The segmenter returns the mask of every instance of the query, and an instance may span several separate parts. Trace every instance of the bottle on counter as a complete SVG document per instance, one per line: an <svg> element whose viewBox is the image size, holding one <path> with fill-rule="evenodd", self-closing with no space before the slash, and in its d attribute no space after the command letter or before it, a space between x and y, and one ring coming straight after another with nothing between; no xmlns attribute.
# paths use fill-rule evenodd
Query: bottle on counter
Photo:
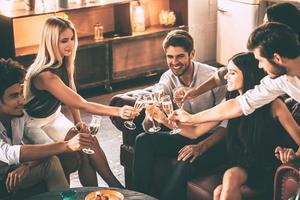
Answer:
<svg viewBox="0 0 300 200"><path fill-rule="evenodd" d="M102 26L98 23L94 25L94 38L96 41L104 39L103 38L103 26Z"/></svg>

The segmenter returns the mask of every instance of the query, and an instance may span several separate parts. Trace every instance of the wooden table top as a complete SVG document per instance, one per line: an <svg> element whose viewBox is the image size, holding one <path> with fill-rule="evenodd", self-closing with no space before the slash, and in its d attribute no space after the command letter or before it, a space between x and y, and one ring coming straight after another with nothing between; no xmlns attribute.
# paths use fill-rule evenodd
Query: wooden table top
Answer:
<svg viewBox="0 0 300 200"><path fill-rule="evenodd" d="M123 194L125 200L157 200L157 199L148 195L138 192L130 190L124 189L113 188L97 187L83 187L79 188L72 188L70 189L76 191L77 197L76 199L79 200L84 200L85 196L91 192L93 192L102 189L108 189L115 190ZM42 200L40 199L47 200L61 200L61 191L57 192L48 192L33 196L25 200Z"/></svg>

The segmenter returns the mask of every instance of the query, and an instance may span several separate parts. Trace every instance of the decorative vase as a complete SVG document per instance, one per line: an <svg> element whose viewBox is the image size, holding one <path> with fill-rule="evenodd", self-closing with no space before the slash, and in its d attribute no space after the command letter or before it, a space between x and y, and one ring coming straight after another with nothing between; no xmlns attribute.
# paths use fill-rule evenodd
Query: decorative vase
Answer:
<svg viewBox="0 0 300 200"><path fill-rule="evenodd" d="M134 1L131 5L131 16L132 28L134 32L140 32L145 31L146 28L145 23L145 12L144 8L141 4L140 1Z"/></svg>
<svg viewBox="0 0 300 200"><path fill-rule="evenodd" d="M59 0L59 7L64 8L68 8L68 0Z"/></svg>
<svg viewBox="0 0 300 200"><path fill-rule="evenodd" d="M161 25L167 27L171 27L175 24L176 20L176 17L173 11L162 10L159 15L159 20Z"/></svg>

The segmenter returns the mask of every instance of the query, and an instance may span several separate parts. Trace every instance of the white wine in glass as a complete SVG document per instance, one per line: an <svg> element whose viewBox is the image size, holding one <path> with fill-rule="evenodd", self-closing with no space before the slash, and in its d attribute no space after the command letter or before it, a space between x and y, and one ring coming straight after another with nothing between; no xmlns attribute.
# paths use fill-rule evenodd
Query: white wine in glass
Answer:
<svg viewBox="0 0 300 200"><path fill-rule="evenodd" d="M147 130L151 133L153 133L157 132L161 130L161 127L156 125L156 123L152 117L151 117L147 111L146 110L146 114L148 118L152 123L152 127L148 129L150 130ZM151 94L146 94L143 96L143 100L146 106L147 105L154 105L155 103L154 97L153 93Z"/></svg>
<svg viewBox="0 0 300 200"><path fill-rule="evenodd" d="M101 123L102 118L101 116L93 115L92 114L92 119L89 125L89 132L94 138L99 131ZM82 151L87 154L93 154L95 153L93 149L89 148L83 148Z"/></svg>
<svg viewBox="0 0 300 200"><path fill-rule="evenodd" d="M176 104L179 109L182 108L183 104L184 103L180 103L180 102L184 96L184 91L183 93L181 89L184 87L176 87L178 88L174 88L173 91L173 100L175 104Z"/></svg>
<svg viewBox="0 0 300 200"><path fill-rule="evenodd" d="M156 83L153 87L152 91L153 95L153 96L155 103L161 103L161 97L163 96L164 92L164 88L163 84L159 83Z"/></svg>
<svg viewBox="0 0 300 200"><path fill-rule="evenodd" d="M142 96L138 96L135 102L134 107L136 109L140 111L142 110L144 106L144 102L142 98ZM136 129L136 126L134 122L132 121L135 119L124 121L124 125L127 129L132 130Z"/></svg>
<svg viewBox="0 0 300 200"><path fill-rule="evenodd" d="M167 115L168 117L173 111L173 107L171 99L170 101L163 101L162 103L162 107L164 111Z"/></svg>
<svg viewBox="0 0 300 200"><path fill-rule="evenodd" d="M168 117L173 111L173 104L171 99L169 95L166 95L162 97L162 107L164 111L167 115ZM170 134L176 134L182 131L180 130L182 129L180 129L176 127L174 127L173 130L170 131Z"/></svg>

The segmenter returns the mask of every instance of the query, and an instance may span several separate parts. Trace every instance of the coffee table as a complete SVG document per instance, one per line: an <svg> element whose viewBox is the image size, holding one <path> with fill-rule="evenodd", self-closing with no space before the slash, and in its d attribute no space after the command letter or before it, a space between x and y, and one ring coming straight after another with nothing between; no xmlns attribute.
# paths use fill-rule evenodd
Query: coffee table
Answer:
<svg viewBox="0 0 300 200"><path fill-rule="evenodd" d="M102 189L108 189L115 190L123 194L125 200L157 200L157 199L148 195L138 192L130 190L124 189L113 188L97 187L81 187L79 188L71 188L71 189L76 191L77 195L77 200L84 200L85 196L91 192L96 191ZM58 192L48 192L39 194L26 199L27 200L61 200L61 198L60 194L62 191Z"/></svg>

